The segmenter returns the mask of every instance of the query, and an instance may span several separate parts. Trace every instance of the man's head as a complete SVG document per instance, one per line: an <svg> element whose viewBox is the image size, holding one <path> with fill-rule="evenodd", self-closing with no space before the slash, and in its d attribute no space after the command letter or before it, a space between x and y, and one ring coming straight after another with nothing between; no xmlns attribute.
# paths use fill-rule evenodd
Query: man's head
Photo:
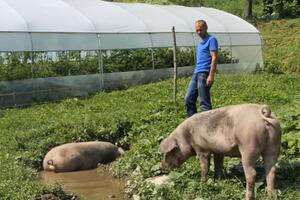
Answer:
<svg viewBox="0 0 300 200"><path fill-rule="evenodd" d="M197 33L201 39L205 39L205 38L207 35L207 31L208 27L206 21L202 20L197 20L195 23L195 29Z"/></svg>

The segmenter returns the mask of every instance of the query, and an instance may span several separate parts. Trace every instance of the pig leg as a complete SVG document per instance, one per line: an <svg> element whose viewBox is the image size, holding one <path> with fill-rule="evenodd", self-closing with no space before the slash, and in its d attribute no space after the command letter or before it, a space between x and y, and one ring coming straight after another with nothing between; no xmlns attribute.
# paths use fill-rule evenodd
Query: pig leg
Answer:
<svg viewBox="0 0 300 200"><path fill-rule="evenodd" d="M265 171L266 175L267 189L269 195L273 197L273 196L276 197L275 186L275 177L276 169L275 165L277 161L279 155L281 142L280 143L281 131L280 127L281 126L277 127L277 131L269 129L272 127L268 127L269 136L267 145L262 154L262 155L264 162ZM272 132L275 131L277 132Z"/></svg>
<svg viewBox="0 0 300 200"><path fill-rule="evenodd" d="M271 154L266 153L263 155L265 171L266 175L267 189L269 195L271 196L276 195L275 190L275 172L276 170L275 165L277 161L277 153Z"/></svg>
<svg viewBox="0 0 300 200"><path fill-rule="evenodd" d="M200 158L201 172L201 180L205 182L206 180L207 182L209 168L210 166L210 153L201 153L198 157Z"/></svg>
<svg viewBox="0 0 300 200"><path fill-rule="evenodd" d="M223 177L224 177L223 168L223 166L224 156L220 154L214 154L214 167L215 171L214 173L215 179L219 179Z"/></svg>
<svg viewBox="0 0 300 200"><path fill-rule="evenodd" d="M255 161L256 160L258 156L252 154L248 152L248 154L245 153L244 155L242 152L242 163L246 179L246 200L254 200L255 198L255 193L254 191L255 185L256 171L254 167Z"/></svg>

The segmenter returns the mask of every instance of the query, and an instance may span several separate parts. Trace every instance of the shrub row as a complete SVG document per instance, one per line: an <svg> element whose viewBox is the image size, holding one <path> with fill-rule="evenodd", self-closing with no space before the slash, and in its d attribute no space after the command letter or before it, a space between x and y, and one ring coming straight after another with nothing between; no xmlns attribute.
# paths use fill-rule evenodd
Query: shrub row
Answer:
<svg viewBox="0 0 300 200"><path fill-rule="evenodd" d="M21 53L2 53L0 57L0 80L18 80L32 78L75 75L94 74L100 72L99 65L99 57L95 51L91 52L70 51L68 52L52 52L48 53L44 52L37 52L31 53L27 52ZM104 51L102 52L103 66L103 73L119 72L145 70L156 68L168 68L173 67L173 51L169 48L159 48L155 49L118 50ZM191 66L195 64L194 48L178 48L177 55L177 66ZM237 59L231 58L229 51L221 51L220 54L219 63L225 63L238 62Z"/></svg>

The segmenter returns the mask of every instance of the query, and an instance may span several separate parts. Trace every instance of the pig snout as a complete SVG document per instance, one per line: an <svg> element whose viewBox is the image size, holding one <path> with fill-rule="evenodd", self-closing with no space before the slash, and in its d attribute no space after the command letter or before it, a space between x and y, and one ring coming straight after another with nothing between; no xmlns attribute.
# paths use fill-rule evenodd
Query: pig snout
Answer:
<svg viewBox="0 0 300 200"><path fill-rule="evenodd" d="M162 161L160 164L160 168L163 169L173 169L177 167L179 166L174 165L176 164L165 162L167 161Z"/></svg>
<svg viewBox="0 0 300 200"><path fill-rule="evenodd" d="M159 167L162 169L165 169L166 167L164 163L162 162L161 162Z"/></svg>

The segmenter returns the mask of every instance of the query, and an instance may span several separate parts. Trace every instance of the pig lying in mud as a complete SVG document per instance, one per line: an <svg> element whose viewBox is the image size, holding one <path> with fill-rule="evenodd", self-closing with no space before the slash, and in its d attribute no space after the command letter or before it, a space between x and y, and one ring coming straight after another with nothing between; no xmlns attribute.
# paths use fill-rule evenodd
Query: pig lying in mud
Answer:
<svg viewBox="0 0 300 200"><path fill-rule="evenodd" d="M47 171L62 172L67 172L80 170L84 170L96 168L99 163L104 164L114 161L118 157L123 153L122 149L108 142L100 142L96 141L94 142L90 142L70 143L61 145L54 148L49 151L46 155L43 161L43 169Z"/></svg>
<svg viewBox="0 0 300 200"><path fill-rule="evenodd" d="M164 153L164 157L161 163L161 168L174 168L179 166L192 155L196 154L200 160L201 166L201 176L203 181L206 181L208 173L210 160L210 155L214 153L215 176L220 177L222 173L223 163L224 156L241 157L243 167L246 179L246 200L255 199L254 191L256 172L254 166L257 159L262 156L266 173L267 188L269 194L273 194L275 182L275 164L279 155L281 140L281 128L279 123L269 106L252 104L243 104L241 105L235 105L195 114L183 122L165 139L160 143L160 150Z"/></svg>

